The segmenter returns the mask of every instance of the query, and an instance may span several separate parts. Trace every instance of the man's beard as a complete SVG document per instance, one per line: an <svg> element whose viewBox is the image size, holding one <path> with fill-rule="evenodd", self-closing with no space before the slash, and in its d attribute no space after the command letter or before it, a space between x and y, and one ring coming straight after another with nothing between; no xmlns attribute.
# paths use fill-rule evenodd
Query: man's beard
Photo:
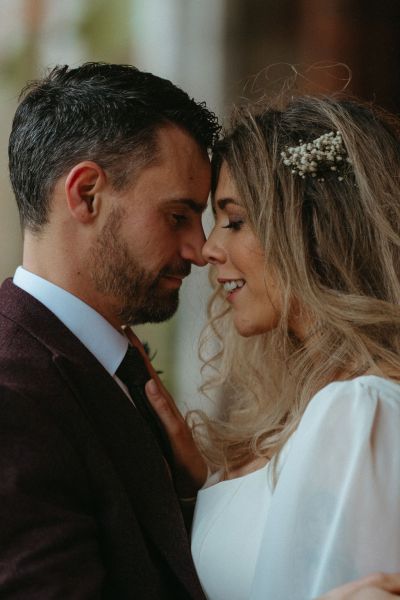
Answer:
<svg viewBox="0 0 400 600"><path fill-rule="evenodd" d="M172 317L178 308L179 300L179 289L161 289L159 284L161 279L166 276L173 276L184 277L190 273L191 266L188 261L181 260L162 268L156 275L146 270L130 253L127 245L121 238L119 233L123 212L116 209L111 214L100 235L91 249L89 266L92 278L97 291L112 298L116 308L116 315L123 325L131 325L151 322L155 323L165 321Z"/></svg>

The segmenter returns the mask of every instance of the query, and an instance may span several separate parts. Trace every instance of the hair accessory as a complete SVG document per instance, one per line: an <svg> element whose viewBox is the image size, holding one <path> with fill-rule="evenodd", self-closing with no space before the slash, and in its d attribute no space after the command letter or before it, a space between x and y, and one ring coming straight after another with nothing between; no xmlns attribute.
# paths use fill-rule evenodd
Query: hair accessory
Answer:
<svg viewBox="0 0 400 600"><path fill-rule="evenodd" d="M321 136L310 142L304 143L301 139L298 146L290 147L281 153L284 165L291 167L291 171L293 175L297 174L304 179L308 174L312 177L318 177L318 181L324 181L323 173L328 171L337 172L339 181L343 181L343 168L346 162L350 163L342 138L341 133L332 131Z"/></svg>

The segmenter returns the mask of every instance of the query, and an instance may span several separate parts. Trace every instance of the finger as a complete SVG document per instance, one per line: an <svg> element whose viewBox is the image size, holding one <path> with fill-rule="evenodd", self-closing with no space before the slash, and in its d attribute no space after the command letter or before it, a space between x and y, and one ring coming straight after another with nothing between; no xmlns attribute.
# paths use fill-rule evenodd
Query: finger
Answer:
<svg viewBox="0 0 400 600"><path fill-rule="evenodd" d="M152 378L146 383L145 388L146 394L149 401L165 428L167 433L172 440L179 434L181 433L183 428L186 427L185 421L173 402L160 389L156 382Z"/></svg>
<svg viewBox="0 0 400 600"><path fill-rule="evenodd" d="M373 598L377 600L381 597L393 597L388 595L382 596L383 592L392 592L396 593L400 592L400 573L374 573L356 581L350 582L338 588L337 588L317 600L355 600L359 598L363 600L367 600L367 598Z"/></svg>
<svg viewBox="0 0 400 600"><path fill-rule="evenodd" d="M371 588L383 590L390 592L400 592L400 573L389 573L377 572L379 573L374 573L363 578L348 585L351 590L357 590L367 588Z"/></svg>
<svg viewBox="0 0 400 600"><path fill-rule="evenodd" d="M193 439L191 431L187 423L171 401L165 395L154 380L150 380L146 383L145 390L150 403L164 427L170 441L174 454L175 459L174 476L176 487L180 494L186 497L192 497L204 483L208 473L207 466L196 445Z"/></svg>
<svg viewBox="0 0 400 600"><path fill-rule="evenodd" d="M123 329L125 333L132 345L137 348L141 355L145 363L147 369L151 377L157 384L161 391L175 408L175 404L173 399L163 384L158 374L155 370L143 345L139 339L130 327L127 327Z"/></svg>
<svg viewBox="0 0 400 600"><path fill-rule="evenodd" d="M164 385L160 379L157 373L153 372L154 373L150 373L152 378L148 382L153 389L153 392L150 391L155 402L160 401L161 403L161 398L165 400L168 404L173 414L179 419L182 417L181 413L177 407L175 402L173 398ZM150 384L152 380L153 384ZM155 387L152 386L154 383Z"/></svg>
<svg viewBox="0 0 400 600"><path fill-rule="evenodd" d="M388 573L378 572L380 573L375 573L365 578L365 580L370 586L374 586L380 589L390 592L400 592L400 573Z"/></svg>

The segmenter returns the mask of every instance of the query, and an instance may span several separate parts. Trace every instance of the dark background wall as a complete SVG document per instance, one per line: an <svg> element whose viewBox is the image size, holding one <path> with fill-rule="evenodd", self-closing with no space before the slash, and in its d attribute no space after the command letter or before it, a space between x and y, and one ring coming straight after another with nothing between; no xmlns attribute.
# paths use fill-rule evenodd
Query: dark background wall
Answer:
<svg viewBox="0 0 400 600"><path fill-rule="evenodd" d="M275 63L287 63L295 66L304 77L298 77L298 84L309 92L325 93L340 91L348 78L348 71L342 66L331 66L337 63L342 63L348 66L351 73L349 91L368 100L373 100L395 112L400 113L400 0L394 0L266 0L228 0L225 27L225 44L227 60L225 74L225 102L229 103L242 95L246 96L273 88L273 82L278 83L291 72L288 66L265 68Z"/></svg>

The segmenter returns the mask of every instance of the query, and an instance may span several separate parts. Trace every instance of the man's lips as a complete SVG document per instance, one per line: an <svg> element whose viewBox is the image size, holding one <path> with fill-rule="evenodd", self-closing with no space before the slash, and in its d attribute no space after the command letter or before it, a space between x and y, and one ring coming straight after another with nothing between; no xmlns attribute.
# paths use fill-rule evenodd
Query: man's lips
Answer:
<svg viewBox="0 0 400 600"><path fill-rule="evenodd" d="M184 276L167 275L165 275L161 278L164 280L168 283L168 286L176 287L180 287L182 285L183 277Z"/></svg>
<svg viewBox="0 0 400 600"><path fill-rule="evenodd" d="M191 272L191 264L187 262L177 262L174 264L170 264L160 272L158 280L163 282L162 285L171 288L179 288L182 284L183 279L188 276Z"/></svg>

